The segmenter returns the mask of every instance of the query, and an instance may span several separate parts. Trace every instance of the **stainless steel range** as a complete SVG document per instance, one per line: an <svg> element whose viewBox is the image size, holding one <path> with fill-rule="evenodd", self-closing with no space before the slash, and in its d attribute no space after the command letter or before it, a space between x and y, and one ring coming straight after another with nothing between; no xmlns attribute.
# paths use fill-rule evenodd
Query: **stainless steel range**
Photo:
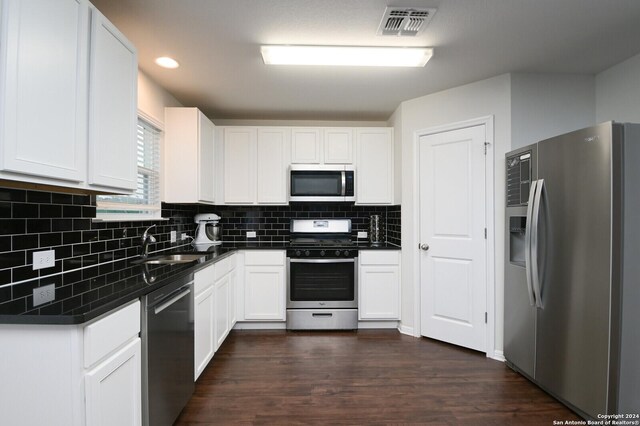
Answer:
<svg viewBox="0 0 640 426"><path fill-rule="evenodd" d="M357 260L358 252L351 240L351 219L321 219L299 220L293 219L291 223L290 231L291 237L291 247L287 252L287 329L296 330L321 330L356 329L358 324L357 298Z"/></svg>

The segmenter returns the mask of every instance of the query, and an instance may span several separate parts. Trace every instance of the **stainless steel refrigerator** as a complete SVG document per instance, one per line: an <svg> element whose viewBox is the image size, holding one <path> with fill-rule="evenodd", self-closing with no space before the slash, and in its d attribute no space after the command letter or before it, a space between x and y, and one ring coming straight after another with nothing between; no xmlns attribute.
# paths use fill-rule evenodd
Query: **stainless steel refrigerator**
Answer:
<svg viewBox="0 0 640 426"><path fill-rule="evenodd" d="M507 181L505 286L504 297L504 352L507 363L585 418L596 418L600 414L640 413L640 125L610 122L545 140L506 154Z"/></svg>

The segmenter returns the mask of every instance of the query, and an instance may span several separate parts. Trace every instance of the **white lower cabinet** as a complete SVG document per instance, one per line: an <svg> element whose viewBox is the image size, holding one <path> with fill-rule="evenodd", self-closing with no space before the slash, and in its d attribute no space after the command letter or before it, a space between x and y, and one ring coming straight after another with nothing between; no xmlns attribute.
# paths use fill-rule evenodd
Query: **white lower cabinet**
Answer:
<svg viewBox="0 0 640 426"><path fill-rule="evenodd" d="M244 305L244 321L285 321L286 315L285 307L286 287L285 262L285 252L281 250L274 251L270 250L245 251L244 274Z"/></svg>
<svg viewBox="0 0 640 426"><path fill-rule="evenodd" d="M85 375L86 409L87 425L97 426L118 425L141 425L141 339L137 338L90 371Z"/></svg>
<svg viewBox="0 0 640 426"><path fill-rule="evenodd" d="M230 330L230 319L229 310L230 301L229 282L230 278L228 273L224 277L216 281L214 288L215 309L215 331L216 347L220 347Z"/></svg>
<svg viewBox="0 0 640 426"><path fill-rule="evenodd" d="M73 325L40 325L0 324L0 347L2 351L0 366L0 400L2 404L0 423L10 425L52 425L89 426L112 425L137 426L141 424L141 378L140 301L135 301L115 311L85 324Z"/></svg>
<svg viewBox="0 0 640 426"><path fill-rule="evenodd" d="M214 355L215 351L214 324L215 326L214 288L211 286L199 294L195 296L194 311L194 335L195 379L197 379Z"/></svg>
<svg viewBox="0 0 640 426"><path fill-rule="evenodd" d="M358 311L360 320L400 320L400 251L384 250L361 250L359 254L358 287Z"/></svg>
<svg viewBox="0 0 640 426"><path fill-rule="evenodd" d="M194 380L199 377L214 356L215 352L222 344L235 324L236 316L235 304L236 300L236 268L237 254L232 255L196 272L194 278Z"/></svg>

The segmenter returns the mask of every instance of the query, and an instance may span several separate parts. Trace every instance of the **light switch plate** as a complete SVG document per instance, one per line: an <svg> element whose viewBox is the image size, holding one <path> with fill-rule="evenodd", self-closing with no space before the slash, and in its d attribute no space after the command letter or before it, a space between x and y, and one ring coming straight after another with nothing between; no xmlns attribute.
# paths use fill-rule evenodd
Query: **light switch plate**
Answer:
<svg viewBox="0 0 640 426"><path fill-rule="evenodd" d="M170 242L172 243L176 242L177 238L177 234L175 230L171 231L170 232Z"/></svg>
<svg viewBox="0 0 640 426"><path fill-rule="evenodd" d="M247 231L246 236L248 238L256 238L257 234L256 231Z"/></svg>
<svg viewBox="0 0 640 426"><path fill-rule="evenodd" d="M55 300L55 284L50 284L45 286L44 286L33 289L33 307Z"/></svg>
<svg viewBox="0 0 640 426"><path fill-rule="evenodd" d="M359 231L357 234L357 238L366 238L368 237L368 233L365 231Z"/></svg>
<svg viewBox="0 0 640 426"><path fill-rule="evenodd" d="M45 251L33 252L33 270L36 270L55 266L55 250L49 250Z"/></svg>

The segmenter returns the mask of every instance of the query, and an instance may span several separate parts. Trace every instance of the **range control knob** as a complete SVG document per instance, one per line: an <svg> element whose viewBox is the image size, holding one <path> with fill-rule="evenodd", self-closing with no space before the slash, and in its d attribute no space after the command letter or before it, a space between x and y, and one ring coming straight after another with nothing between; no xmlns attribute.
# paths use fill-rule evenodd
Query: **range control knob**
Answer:
<svg viewBox="0 0 640 426"><path fill-rule="evenodd" d="M325 256L325 251L323 250L320 251L320 256Z"/></svg>
<svg viewBox="0 0 640 426"><path fill-rule="evenodd" d="M296 250L295 253L296 256L300 256L301 255L301 251L300 250Z"/></svg>
<svg viewBox="0 0 640 426"><path fill-rule="evenodd" d="M309 256L310 255L310 251L308 250L306 250L304 254L306 255L304 256Z"/></svg>
<svg viewBox="0 0 640 426"><path fill-rule="evenodd" d="M340 251L338 250L336 250L335 253L336 256L339 256L340 255Z"/></svg>
<svg viewBox="0 0 640 426"><path fill-rule="evenodd" d="M344 256L347 257L349 256L350 252L347 250L344 251Z"/></svg>

